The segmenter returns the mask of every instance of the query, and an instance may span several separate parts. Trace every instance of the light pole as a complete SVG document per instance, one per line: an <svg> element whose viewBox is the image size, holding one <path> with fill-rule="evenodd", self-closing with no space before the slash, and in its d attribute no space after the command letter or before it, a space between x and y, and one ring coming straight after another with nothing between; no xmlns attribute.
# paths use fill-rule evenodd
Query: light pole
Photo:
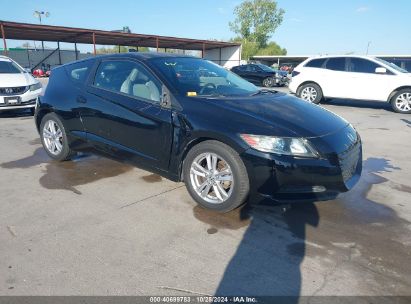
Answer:
<svg viewBox="0 0 411 304"><path fill-rule="evenodd" d="M50 13L49 12L41 11L34 11L34 14L33 12L34 17L38 18L39 19L39 23L42 24L42 16L44 15L45 17L49 17L50 15ZM44 53L44 43L42 40L41 44L42 42L42 49Z"/></svg>
<svg viewBox="0 0 411 304"><path fill-rule="evenodd" d="M370 40L367 45L366 55L368 55L369 49L371 42Z"/></svg>

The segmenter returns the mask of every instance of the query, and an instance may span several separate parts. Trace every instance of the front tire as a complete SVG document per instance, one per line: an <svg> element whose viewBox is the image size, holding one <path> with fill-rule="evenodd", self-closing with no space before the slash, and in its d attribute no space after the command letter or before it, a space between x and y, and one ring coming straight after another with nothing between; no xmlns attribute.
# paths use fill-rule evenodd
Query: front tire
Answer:
<svg viewBox="0 0 411 304"><path fill-rule="evenodd" d="M192 198L202 207L220 212L228 212L242 205L246 200L249 193L249 181L247 172L244 164L237 152L227 145L218 141L210 140L201 143L195 146L188 152L183 165L183 177L188 191Z"/></svg>
<svg viewBox="0 0 411 304"><path fill-rule="evenodd" d="M262 83L263 86L266 87L273 87L273 86L275 82L275 81L272 77L268 77L264 79Z"/></svg>
<svg viewBox="0 0 411 304"><path fill-rule="evenodd" d="M408 114L411 113L411 89L403 89L396 93L393 97L391 101L391 105L394 111L398 113Z"/></svg>
<svg viewBox="0 0 411 304"><path fill-rule="evenodd" d="M313 83L308 83L301 86L297 89L297 96L302 99L309 102L316 104L320 103L321 102L323 98L323 94L321 89L317 84Z"/></svg>
<svg viewBox="0 0 411 304"><path fill-rule="evenodd" d="M60 161L64 161L69 159L75 155L75 152L69 148L66 132L64 127L61 121L55 113L50 113L45 115L41 122L40 127L40 133L41 139L43 146L47 153L52 159Z"/></svg>

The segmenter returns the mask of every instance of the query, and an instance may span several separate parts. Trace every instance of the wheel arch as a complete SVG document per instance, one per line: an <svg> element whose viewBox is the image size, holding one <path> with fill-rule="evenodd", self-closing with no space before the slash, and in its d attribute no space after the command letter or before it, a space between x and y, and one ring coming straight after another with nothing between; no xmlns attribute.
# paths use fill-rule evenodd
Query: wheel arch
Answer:
<svg viewBox="0 0 411 304"><path fill-rule="evenodd" d="M46 109L41 109L37 111L35 119L35 123L37 131L40 133L40 128L41 122L45 115L46 115L53 112L51 109L45 108Z"/></svg>
<svg viewBox="0 0 411 304"><path fill-rule="evenodd" d="M237 143L233 140L219 136L216 136L210 135L208 136L199 136L194 138L190 140L186 146L185 146L183 151L181 154L179 163L178 174L180 181L183 181L183 166L187 155L192 148L203 142L208 141L212 141L212 140L220 142L230 147L240 154L244 149Z"/></svg>
<svg viewBox="0 0 411 304"><path fill-rule="evenodd" d="M399 87L392 91L388 97L387 102L391 103L392 99L395 95L396 94L400 91L406 89L407 89L411 90L411 85L407 85Z"/></svg>
<svg viewBox="0 0 411 304"><path fill-rule="evenodd" d="M315 84L320 87L321 90L324 95L324 92L322 87L318 82L310 80L308 80L303 82L297 87L296 92L297 93L300 89L301 87L307 84L311 84L309 83Z"/></svg>

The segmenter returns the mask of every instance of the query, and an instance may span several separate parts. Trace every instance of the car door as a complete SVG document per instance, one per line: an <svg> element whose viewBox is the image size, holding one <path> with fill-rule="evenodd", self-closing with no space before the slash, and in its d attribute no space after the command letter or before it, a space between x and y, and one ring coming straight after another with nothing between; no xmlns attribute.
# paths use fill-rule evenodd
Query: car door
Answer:
<svg viewBox="0 0 411 304"><path fill-rule="evenodd" d="M87 87L85 94L77 97L78 102L84 104L80 114L88 139L97 149L121 159L126 159L147 168L153 167L161 169L167 169L172 137L171 112L169 107L161 105L162 93L162 85L158 78L141 63L133 60L115 59L106 59L101 61Z"/></svg>
<svg viewBox="0 0 411 304"><path fill-rule="evenodd" d="M384 73L376 73L376 68L382 68L382 66L373 61L363 58L351 57L348 61L348 66L350 78L350 82L349 86L351 91L351 98L355 99L387 101L388 96L395 88L395 74L385 68L386 72Z"/></svg>
<svg viewBox="0 0 411 304"><path fill-rule="evenodd" d="M321 71L321 81L320 85L323 91L324 96L328 97L341 98L351 98L347 95L349 95L350 91L347 86L349 82L349 76L346 70L346 57L331 57L325 62L324 67Z"/></svg>
<svg viewBox="0 0 411 304"><path fill-rule="evenodd" d="M261 85L262 82L265 77L265 73L264 72L261 68L256 65L249 65L249 70L251 82L252 82L257 85Z"/></svg>
<svg viewBox="0 0 411 304"><path fill-rule="evenodd" d="M252 78L248 68L250 66L248 65L241 65L243 66L238 66L235 71L236 74L248 81L252 82Z"/></svg>

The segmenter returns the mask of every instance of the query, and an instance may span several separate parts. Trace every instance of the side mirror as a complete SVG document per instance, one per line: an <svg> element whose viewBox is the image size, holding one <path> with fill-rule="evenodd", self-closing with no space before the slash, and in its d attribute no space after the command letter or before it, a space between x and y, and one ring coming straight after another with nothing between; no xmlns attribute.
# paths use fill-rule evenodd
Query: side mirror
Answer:
<svg viewBox="0 0 411 304"><path fill-rule="evenodd" d="M375 73L380 74L385 74L387 73L387 69L383 67L378 67L375 69Z"/></svg>

